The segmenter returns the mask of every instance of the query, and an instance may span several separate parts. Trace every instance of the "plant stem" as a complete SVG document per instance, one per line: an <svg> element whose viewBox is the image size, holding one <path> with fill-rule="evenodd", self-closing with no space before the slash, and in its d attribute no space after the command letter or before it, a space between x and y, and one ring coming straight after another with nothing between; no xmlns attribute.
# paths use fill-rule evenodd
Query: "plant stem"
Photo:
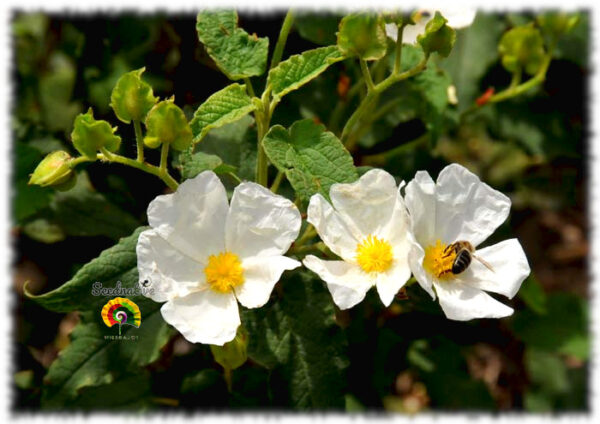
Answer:
<svg viewBox="0 0 600 424"><path fill-rule="evenodd" d="M242 181L234 172L227 172L227 176L228 175L233 179L239 184L243 182Z"/></svg>
<svg viewBox="0 0 600 424"><path fill-rule="evenodd" d="M227 388L229 393L232 393L232 370L229 368L224 368L224 378L226 382Z"/></svg>
<svg viewBox="0 0 600 424"><path fill-rule="evenodd" d="M375 87L368 67L366 63L366 61L361 58L360 60L359 58L360 67L363 77L365 80L369 92L375 89Z"/></svg>
<svg viewBox="0 0 600 424"><path fill-rule="evenodd" d="M249 78L245 77L244 80L248 94L252 97L255 97L255 93L251 82Z"/></svg>
<svg viewBox="0 0 600 424"><path fill-rule="evenodd" d="M401 73L393 73L367 93L367 95L349 119L343 129L341 138L344 145L348 139L351 132L358 121L364 113L378 97L385 90L395 83L413 76L421 72L426 67L429 57L428 55L425 55L421 62L411 69Z"/></svg>
<svg viewBox="0 0 600 424"><path fill-rule="evenodd" d="M429 135L430 134L426 133L415 139L402 144L387 151L376 154L363 156L362 159L362 163L365 165L379 165L384 162L386 158L396 155L404 152L413 150L420 145L425 143L427 140Z"/></svg>
<svg viewBox="0 0 600 424"><path fill-rule="evenodd" d="M169 143L163 143L161 149L161 156L160 160L159 171L164 174L168 173L167 172L168 155L169 149Z"/></svg>
<svg viewBox="0 0 600 424"><path fill-rule="evenodd" d="M145 162L144 161L144 149L143 136L140 121L137 120L133 120L133 123L135 132L137 148L137 161L141 163Z"/></svg>
<svg viewBox="0 0 600 424"><path fill-rule="evenodd" d="M286 15L280 31L279 37L276 44L272 58L270 68L271 69L278 65L281 60L288 35L291 29L294 19L293 13L290 9Z"/></svg>
<svg viewBox="0 0 600 424"><path fill-rule="evenodd" d="M277 193L279 186L282 180L283 180L284 174L282 171L278 171L278 172L274 181L270 189L273 193Z"/></svg>
<svg viewBox="0 0 600 424"><path fill-rule="evenodd" d="M395 59L393 74L399 74L401 69L401 63L402 43L404 26L406 25L402 24L398 26L398 30L396 46Z"/></svg>

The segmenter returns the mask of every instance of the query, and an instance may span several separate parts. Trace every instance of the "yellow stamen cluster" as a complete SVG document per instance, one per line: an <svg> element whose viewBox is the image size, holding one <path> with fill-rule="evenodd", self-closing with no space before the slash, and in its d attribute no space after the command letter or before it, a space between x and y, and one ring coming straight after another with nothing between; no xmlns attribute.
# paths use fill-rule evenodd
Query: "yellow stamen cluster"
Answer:
<svg viewBox="0 0 600 424"><path fill-rule="evenodd" d="M380 239L372 235L370 235L364 239L362 243L357 246L356 253L356 260L358 264L364 271L369 273L374 272L383 272L389 269L393 261L393 253L391 245L383 239Z"/></svg>
<svg viewBox="0 0 600 424"><path fill-rule="evenodd" d="M218 254L209 256L207 265L204 270L206 279L212 290L221 293L229 293L237 286L241 285L244 281L243 270L239 257L231 252L226 251Z"/></svg>
<svg viewBox="0 0 600 424"><path fill-rule="evenodd" d="M424 269L438 279L443 280L448 280L453 278L456 276L451 271L453 263L456 257L456 254L453 249L446 251L447 245L443 243L438 239L435 245L431 245L425 248L425 256L423 262Z"/></svg>

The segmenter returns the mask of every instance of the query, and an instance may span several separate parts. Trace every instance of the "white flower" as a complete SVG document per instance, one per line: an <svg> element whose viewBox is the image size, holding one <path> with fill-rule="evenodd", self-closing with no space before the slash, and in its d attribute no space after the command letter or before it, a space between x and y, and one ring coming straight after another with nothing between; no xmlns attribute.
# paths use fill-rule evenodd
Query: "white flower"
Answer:
<svg viewBox="0 0 600 424"><path fill-rule="evenodd" d="M435 299L434 287L445 315L450 319L465 320L476 318L499 318L513 314L513 309L499 302L483 291L495 292L511 298L516 294L523 281L531 272L523 250L517 239L510 239L476 251L474 255L491 265L493 272L474 257L464 272L455 274L450 271L456 255L445 248L458 241L467 241L475 248L491 235L507 218L510 207L509 198L480 181L478 177L460 165L452 164L442 170L435 184L427 172L420 170L405 188L405 202L411 216L414 238L409 255L410 267L419 284Z"/></svg>
<svg viewBox="0 0 600 424"><path fill-rule="evenodd" d="M402 40L404 44L413 44L417 42L417 36L425 33L425 28L427 24L435 15L436 10L439 11L442 16L447 19L447 25L455 29L463 28L472 24L476 14L476 10L450 6L438 9L424 9L419 11L420 20L414 25L408 25L404 27ZM398 34L398 27L394 24L386 24L386 35L396 41Z"/></svg>
<svg viewBox="0 0 600 424"><path fill-rule="evenodd" d="M394 296L410 277L410 271L407 261L410 244L406 237L409 230L408 215L401 195L393 177L385 171L375 169L365 173L357 182L350 184L334 184L329 191L333 207L319 194L312 196L309 203L307 220L315 227L320 237L329 248L344 260L326 261L309 254L303 261L305 266L320 276L326 283L335 303L342 309L348 309L363 300L368 290L375 285L383 303L388 307Z"/></svg>
<svg viewBox="0 0 600 424"><path fill-rule="evenodd" d="M292 202L255 183L243 182L235 188L230 206L223 185L213 172L207 171L182 183L174 194L160 195L150 203L147 213L151 229L140 233L137 246L137 255L140 284L147 280L147 296L158 302L167 302L160 308L163 318L181 332L185 338L192 342L221 345L233 339L240 322L237 300L247 308L258 308L266 303L274 286L284 271L293 269L301 265L298 261L282 256L297 237L301 223L300 214Z"/></svg>

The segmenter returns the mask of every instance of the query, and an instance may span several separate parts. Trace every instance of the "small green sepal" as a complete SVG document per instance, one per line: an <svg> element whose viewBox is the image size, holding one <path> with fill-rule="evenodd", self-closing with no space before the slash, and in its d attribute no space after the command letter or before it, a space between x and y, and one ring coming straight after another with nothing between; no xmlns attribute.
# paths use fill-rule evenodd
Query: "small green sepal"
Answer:
<svg viewBox="0 0 600 424"><path fill-rule="evenodd" d="M502 37L499 44L499 51L501 58L502 64L506 70L512 73L516 72L520 69L531 75L536 74L542 63L545 55L544 42L540 31L531 24L516 27L506 32Z"/></svg>
<svg viewBox="0 0 600 424"><path fill-rule="evenodd" d="M119 120L128 124L132 121L143 121L150 110L157 102L158 98L154 96L152 87L141 79L141 75L145 71L145 67L126 73L119 78L111 94L111 106Z"/></svg>
<svg viewBox="0 0 600 424"><path fill-rule="evenodd" d="M114 134L118 127L111 127L109 123L103 120L95 120L93 116L93 112L90 107L87 113L78 115L75 119L74 124L74 128L71 134L71 138L74 146L78 152L90 159L95 159L98 151L103 148L111 152L117 151L121 142L120 136Z"/></svg>
<svg viewBox="0 0 600 424"><path fill-rule="evenodd" d="M447 25L447 20L438 12L436 12L434 18L428 22L425 28L425 33L418 36L417 41L421 46L427 55L436 52L443 57L447 57L450 53L454 45L456 38L456 31Z"/></svg>
<svg viewBox="0 0 600 424"><path fill-rule="evenodd" d="M28 184L33 185L38 185L43 187L48 186L53 186L58 188L74 179L75 174L72 169L69 163L73 158L65 151L55 151L50 153L40 162L31 175Z"/></svg>
<svg viewBox="0 0 600 424"><path fill-rule="evenodd" d="M248 332L244 327L239 326L235 337L232 341L226 343L222 346L214 345L209 345L215 361L221 365L224 369L233 370L238 368L246 362L247 358Z"/></svg>
<svg viewBox="0 0 600 424"><path fill-rule="evenodd" d="M174 103L174 96L172 98L159 102L151 109L146 118L145 124L147 129L147 133L143 143L150 148L157 148L163 143L169 143L170 147L178 151L184 151L189 147L192 141L193 137L192 131L183 111Z"/></svg>

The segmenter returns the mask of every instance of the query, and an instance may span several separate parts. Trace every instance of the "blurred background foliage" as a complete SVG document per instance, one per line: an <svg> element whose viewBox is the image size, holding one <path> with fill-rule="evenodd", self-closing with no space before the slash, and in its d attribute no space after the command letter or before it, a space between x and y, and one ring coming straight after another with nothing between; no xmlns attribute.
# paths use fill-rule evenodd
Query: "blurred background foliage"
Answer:
<svg viewBox="0 0 600 424"><path fill-rule="evenodd" d="M411 413L427 410L546 411L588 411L590 334L588 327L589 274L586 265L589 250L587 204L589 15L582 11L579 24L560 40L544 84L518 98L466 112L488 87L507 87L511 77L502 67L496 50L501 35L510 28L535 20L533 13L478 14L472 26L458 31L456 44L450 56L418 77L395 85L381 100L387 107L375 109L357 136L352 148L356 166L380 166L406 182L421 168L435 176L448 162L462 163L495 188L509 195L514 205L509 219L486 244L517 235L527 254L533 271L511 304L516 310L512 317L503 320L449 321L421 289L412 286L385 310L371 290L365 302L335 317L346 339L348 363L342 364L346 379L337 383L345 395L345 404L330 405L350 411L383 410ZM83 165L75 189L65 192L26 184L30 174L45 154L57 149L74 152L69 139L74 117L92 106L96 117L120 126L123 152L133 157L135 148L133 129L118 122L109 107L111 89L123 73L146 66L145 78L161 98L173 96L189 117L204 99L227 84L197 40L194 16L160 15L77 16L16 13L12 19L13 53L13 185L12 202L14 262L14 409L39 410L46 370L69 341L69 334L78 321L78 313L60 314L49 312L22 295L25 281L31 293L50 291L70 279L81 266L146 222L145 211L150 200L165 191L162 181L134 169L99 163ZM289 406L289 394L277 388L288 369L267 369L250 360L234 373L234 393L228 394L219 366L214 362L208 346L191 344L174 332L158 359L136 375L127 375L106 386L85 388L70 406L81 409L145 409L152 410L233 408L262 410ZM357 104L357 97L347 100L348 90L361 76L356 61L346 60L287 97L277 109L271 123L287 126L299 118L314 118L338 134ZM235 166L240 177L252 179L256 154L254 124L249 117L210 133L198 147L208 160ZM285 57L321 45L333 44L340 16L323 13L298 16L284 53ZM240 24L247 32L269 37L272 52L283 15L240 15ZM458 104L446 102L448 85L456 87ZM293 190L284 181L280 192L291 195ZM148 152L149 161L157 162L158 152ZM313 282L313 290L326 290Z"/></svg>

